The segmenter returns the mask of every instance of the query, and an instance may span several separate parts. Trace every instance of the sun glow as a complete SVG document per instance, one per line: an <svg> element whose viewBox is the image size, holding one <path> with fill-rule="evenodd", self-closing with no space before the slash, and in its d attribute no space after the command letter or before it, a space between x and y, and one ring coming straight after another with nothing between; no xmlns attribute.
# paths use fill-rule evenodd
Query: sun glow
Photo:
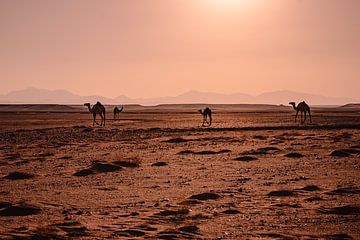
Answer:
<svg viewBox="0 0 360 240"><path fill-rule="evenodd" d="M229 14L242 12L250 10L255 7L258 6L259 0L201 0L203 1L199 1L203 6L203 7L207 8L212 11L216 11L214 12Z"/></svg>
<svg viewBox="0 0 360 240"><path fill-rule="evenodd" d="M237 8L242 7L240 8L249 7L252 5L253 5L256 0L204 0L207 2L211 5L221 8Z"/></svg>

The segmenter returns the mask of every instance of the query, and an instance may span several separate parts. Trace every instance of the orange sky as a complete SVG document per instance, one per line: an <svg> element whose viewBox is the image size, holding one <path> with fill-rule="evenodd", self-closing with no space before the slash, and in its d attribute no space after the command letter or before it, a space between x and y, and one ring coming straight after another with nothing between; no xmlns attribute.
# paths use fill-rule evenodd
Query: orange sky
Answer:
<svg viewBox="0 0 360 240"><path fill-rule="evenodd" d="M360 0L112 0L66 0L58 1L36 0L1 0L0 5L0 69L1 93L24 88L28 86L51 89L66 89L81 95L98 94L111 97L123 94L133 97L148 97L176 95L189 90L210 91L225 93L240 92L254 94L276 90L290 90L360 99Z"/></svg>

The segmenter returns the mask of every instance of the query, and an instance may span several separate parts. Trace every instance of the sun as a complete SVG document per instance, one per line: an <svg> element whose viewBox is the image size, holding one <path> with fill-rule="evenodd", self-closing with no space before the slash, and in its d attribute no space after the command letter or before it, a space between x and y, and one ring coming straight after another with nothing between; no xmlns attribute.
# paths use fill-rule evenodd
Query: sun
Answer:
<svg viewBox="0 0 360 240"><path fill-rule="evenodd" d="M234 12L237 13L249 10L257 6L260 0L199 0L203 6L217 12L223 12L227 14L230 14Z"/></svg>
<svg viewBox="0 0 360 240"><path fill-rule="evenodd" d="M204 0L206 1L210 4L214 5L216 7L232 8L237 7L247 7L251 5L255 0Z"/></svg>

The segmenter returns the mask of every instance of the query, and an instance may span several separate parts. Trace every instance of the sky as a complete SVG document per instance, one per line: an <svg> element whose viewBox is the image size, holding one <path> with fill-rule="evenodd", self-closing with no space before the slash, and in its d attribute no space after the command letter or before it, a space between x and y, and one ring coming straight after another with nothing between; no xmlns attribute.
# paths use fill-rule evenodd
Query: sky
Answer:
<svg viewBox="0 0 360 240"><path fill-rule="evenodd" d="M106 0L65 0L59 1L37 0L0 0L0 94L25 88L29 86L48 89L65 89L80 95L98 94L109 97L115 97L123 94L132 97L149 97L172 96L191 90L225 93L245 93L255 95L270 91L289 90L339 97L360 98L360 0L354 0Z"/></svg>

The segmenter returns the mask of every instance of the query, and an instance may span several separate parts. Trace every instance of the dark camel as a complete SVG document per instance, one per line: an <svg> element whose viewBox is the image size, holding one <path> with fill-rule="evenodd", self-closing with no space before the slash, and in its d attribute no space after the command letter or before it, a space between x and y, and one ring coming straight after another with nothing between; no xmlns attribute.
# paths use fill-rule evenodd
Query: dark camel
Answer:
<svg viewBox="0 0 360 240"><path fill-rule="evenodd" d="M95 124L99 125L96 121L96 115L99 114L101 118L101 121L100 126L105 126L105 107L99 102L97 102L91 109L90 103L85 103L84 106L87 106L89 111L89 112L93 114L93 127Z"/></svg>
<svg viewBox="0 0 360 240"><path fill-rule="evenodd" d="M208 126L211 126L212 122L212 112L210 108L207 107L203 110L198 110L203 117L203 121L202 126L205 126L205 122L206 124L207 122ZM207 120L208 116L209 118L209 123Z"/></svg>
<svg viewBox="0 0 360 240"><path fill-rule="evenodd" d="M119 119L119 113L123 111L123 107L122 106L120 110L117 106L116 106L113 111L114 115L114 121L118 119Z"/></svg>
<svg viewBox="0 0 360 240"><path fill-rule="evenodd" d="M310 123L312 123L311 115L310 110L310 109L309 105L305 103L305 101L304 101L302 102L301 102L296 106L295 102L290 102L289 104L293 106L293 107L296 112L295 119L295 124L297 119L297 117L300 110L301 116L301 122L302 124L306 121L307 115L308 112L310 119ZM303 118L303 112L304 114L304 121Z"/></svg>

